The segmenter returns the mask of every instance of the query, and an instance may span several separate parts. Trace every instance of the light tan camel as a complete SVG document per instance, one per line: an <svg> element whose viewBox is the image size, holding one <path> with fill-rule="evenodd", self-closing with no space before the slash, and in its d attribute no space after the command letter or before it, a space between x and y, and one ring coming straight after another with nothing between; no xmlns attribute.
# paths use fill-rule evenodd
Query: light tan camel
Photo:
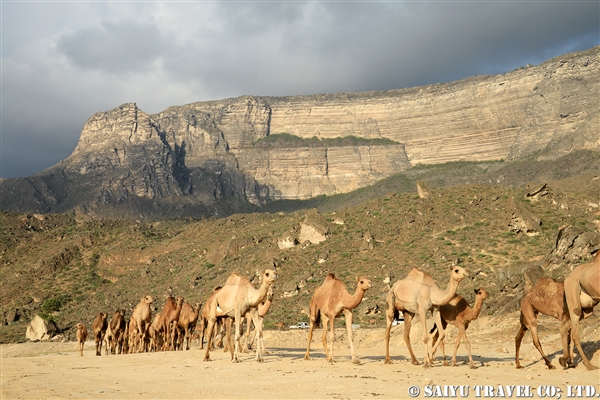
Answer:
<svg viewBox="0 0 600 400"><path fill-rule="evenodd" d="M448 365L445 354L444 341L447 324L457 327L459 331L456 340L451 365L456 367L456 356L460 343L463 338L467 349L471 369L476 369L471 353L471 347L467 336L466 331L471 321L477 319L481 311L484 300L488 297L488 293L484 289L480 288L474 290L476 296L473 308L471 308L466 300L461 296L457 295L446 305L440 306L441 321L442 325L441 328L434 324L432 331L436 330L432 339L432 356L433 360L438 345L441 347L443 356L443 365Z"/></svg>
<svg viewBox="0 0 600 400"><path fill-rule="evenodd" d="M102 312L97 315L92 324L92 331L94 335L96 348L96 356L101 356L101 351L102 345L106 331L108 326L107 321L107 314Z"/></svg>
<svg viewBox="0 0 600 400"><path fill-rule="evenodd" d="M440 290L430 275L415 268L410 271L407 277L395 283L386 296L386 331L385 335L386 349L385 364L392 364L389 354L390 333L393 321L400 311L404 314L404 340L410 353L412 365L419 365L414 355L410 341L411 321L415 314L419 315L423 330L423 342L425 346L425 352L424 367L432 366L432 362L429 352L429 332L427 328L426 315L428 311L432 311L449 302L455 295L460 282L469 275L469 271L459 266L451 266L449 284L445 290ZM437 326L441 326L441 319L438 311L434 315Z"/></svg>
<svg viewBox="0 0 600 400"><path fill-rule="evenodd" d="M573 344L576 346L584 364L588 370L598 369L598 367L592 365L581 348L579 329L579 321L590 316L593 312L594 307L600 302L600 251L598 251L593 259L591 263L583 264L574 269L571 273L565 280L565 292L570 321L571 333ZM570 356L574 361L573 351L571 349Z"/></svg>
<svg viewBox="0 0 600 400"><path fill-rule="evenodd" d="M162 316L164 323L164 327L165 343L168 349L174 350L174 339L177 322L180 314L184 299L185 298L179 295L176 299L172 297L168 297L162 311Z"/></svg>
<svg viewBox="0 0 600 400"><path fill-rule="evenodd" d="M247 278L232 273L228 279L224 287L216 293L209 307L208 328L208 342L205 354L204 361L210 361L210 352L213 330L218 317L222 317L227 316L234 319L235 325L235 351L232 352L232 361L239 362L239 348L240 328L242 317L252 308L256 307L265 300L269 289L276 279L276 273L272 270L268 269L262 272L262 282L259 289L255 289ZM262 357L257 350L256 361L262 361ZM232 347L230 342L230 352Z"/></svg>
<svg viewBox="0 0 600 400"><path fill-rule="evenodd" d="M83 356L83 349L85 342L87 339L88 332L84 324L80 323L76 324L77 329L76 336L77 337L79 352L80 352L80 356Z"/></svg>
<svg viewBox="0 0 600 400"><path fill-rule="evenodd" d="M153 302L153 298L150 296L144 296L135 308L131 316L130 325L133 321L133 327L130 326L130 332L135 329L136 335L130 335L130 350L132 352L140 352L144 347L148 333L148 329L152 320L152 311L151 306ZM134 341L131 340L134 337Z"/></svg>
<svg viewBox="0 0 600 400"><path fill-rule="evenodd" d="M355 355L352 332L352 310L360 304L364 296L365 291L371 288L372 284L370 279L363 276L357 279L357 285L354 295L349 294L344 283L332 274L328 274L320 287L316 289L311 299L309 315L309 327L307 349L304 358L306 360L310 360L310 348L314 326L318 323L319 316L321 316L323 328L322 342L326 353L326 358L328 362L333 363L334 359L333 351L335 318L343 313L345 317L346 325L353 363L357 364L361 363ZM328 332L328 322L329 324L329 335Z"/></svg>
<svg viewBox="0 0 600 400"><path fill-rule="evenodd" d="M178 321L177 326L183 330L183 334L186 341L186 350L189 350L189 344L191 337L192 333L196 326L199 316L202 303L200 302L196 303L195 307L187 302L185 302L182 307L179 317Z"/></svg>
<svg viewBox="0 0 600 400"><path fill-rule="evenodd" d="M541 345L537 331L538 324L537 319L538 312L550 316L557 319L561 322L560 331L563 347L564 356L559 358L559 362L564 368L571 364L569 355L570 327L568 313L566 306L564 292L564 285L562 281L557 281L547 277L540 278L536 284L532 285L531 281L526 277L526 293L521 301L520 328L515 338L515 362L517 370L522 368L519 359L520 348L522 340L527 330L531 330L532 339L535 346L540 353L544 360L548 369L556 369L544 353Z"/></svg>
<svg viewBox="0 0 600 400"><path fill-rule="evenodd" d="M252 308L246 315L246 329L244 345L241 347L243 352L245 352L252 349L252 345L256 339L257 341L257 351L261 351L262 354L267 354L264 346L262 330L263 328L264 317L271 307L273 299L273 286L271 286L267 294L267 298L256 308ZM252 323L255 328L252 334L252 340L250 340L251 335L250 334Z"/></svg>
<svg viewBox="0 0 600 400"><path fill-rule="evenodd" d="M161 313L157 313L154 317L153 321L149 328L150 343L150 347L153 352L157 352L163 349L164 343L164 331L165 327L164 320Z"/></svg>

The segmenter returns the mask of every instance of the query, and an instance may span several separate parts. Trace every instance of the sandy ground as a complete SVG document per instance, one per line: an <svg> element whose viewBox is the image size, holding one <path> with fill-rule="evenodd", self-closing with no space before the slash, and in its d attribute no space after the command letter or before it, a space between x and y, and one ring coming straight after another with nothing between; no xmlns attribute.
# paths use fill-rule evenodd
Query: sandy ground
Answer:
<svg viewBox="0 0 600 400"><path fill-rule="evenodd" d="M155 398L229 398L234 399L249 398L282 399L409 398L409 387L416 386L420 392L417 397L452 397L452 387L460 385L454 397L460 398L468 393L469 398L499 397L504 398L519 398L519 392L508 393L512 386L524 386L522 396L531 393L531 398L567 398L570 393L577 399L578 390L582 390L582 398L600 398L600 371L588 371L581 363L574 369L563 370L557 363L561 352L557 325L542 316L540 335L544 349L557 368L548 371L532 343L530 333L525 336L521 352L521 362L525 369L517 370L514 365L514 337L518 329L518 314L495 320L483 318L472 324L468 331L475 361L479 368L470 370L464 345L458 351L459 367L445 367L441 365L440 352L433 368L412 365L408 360L408 351L403 343L401 326L393 329L390 353L395 364L385 366L384 328L356 329L354 334L360 365L352 364L345 330L336 331L335 365L327 364L320 340L320 329L315 332L312 347L313 361L303 361L307 331L266 331L264 337L269 353L261 364L253 360L254 355L243 354L240 363L231 363L229 354L219 350L211 353L212 362L203 362L203 353L195 342L192 351L166 352L95 357L93 342L86 343L83 357L79 357L75 343L45 342L1 345L1 398L76 398L95 399L128 398L144 399ZM583 329L588 356L593 353L592 364L600 365L600 329L597 319ZM422 360L425 348L418 340L419 328L414 325L413 348L418 358ZM446 341L446 351L452 353L456 329L452 328L450 336Z"/></svg>

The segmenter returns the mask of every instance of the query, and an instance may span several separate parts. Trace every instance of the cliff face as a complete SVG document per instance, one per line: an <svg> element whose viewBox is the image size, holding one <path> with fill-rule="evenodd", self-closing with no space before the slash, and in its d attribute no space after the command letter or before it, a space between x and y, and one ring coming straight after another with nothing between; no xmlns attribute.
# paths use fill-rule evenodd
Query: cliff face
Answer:
<svg viewBox="0 0 600 400"><path fill-rule="evenodd" d="M274 98L250 96L171 107L157 114L148 115L131 103L92 116L84 125L79 143L71 156L54 167L28 178L3 180L0 184L0 198L3 209L24 212L61 212L73 210L100 215L133 217L220 214L248 209L277 199L304 199L323 194L343 193L366 186L418 163L431 164L462 160L510 160L536 153L538 160L552 159L580 149L600 149L599 97L600 89L600 64L597 47L584 52L562 56L538 66L522 68L502 75L473 77L456 82L392 91ZM394 142L384 144L368 141L357 145L281 146L274 148L255 146L256 141L281 132L304 138L329 139L350 136L366 139L388 139Z"/></svg>

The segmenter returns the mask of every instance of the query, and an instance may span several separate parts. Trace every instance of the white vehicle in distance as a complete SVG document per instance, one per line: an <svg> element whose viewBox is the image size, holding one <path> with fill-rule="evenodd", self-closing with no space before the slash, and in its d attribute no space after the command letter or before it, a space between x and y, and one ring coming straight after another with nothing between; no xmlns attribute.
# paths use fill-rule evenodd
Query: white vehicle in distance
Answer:
<svg viewBox="0 0 600 400"><path fill-rule="evenodd" d="M392 323L392 326L397 326L399 324L404 322L404 318L402 317L397 318L399 319L394 319Z"/></svg>
<svg viewBox="0 0 600 400"><path fill-rule="evenodd" d="M294 325L290 325L289 328L292 329L308 329L309 327L308 323L304 322L299 322L298 324Z"/></svg>

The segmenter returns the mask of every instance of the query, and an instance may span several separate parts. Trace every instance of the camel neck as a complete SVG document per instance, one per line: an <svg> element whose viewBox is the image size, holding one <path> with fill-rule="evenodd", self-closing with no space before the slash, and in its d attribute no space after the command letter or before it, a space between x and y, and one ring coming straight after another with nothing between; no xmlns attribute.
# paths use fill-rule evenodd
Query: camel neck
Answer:
<svg viewBox="0 0 600 400"><path fill-rule="evenodd" d="M257 290L248 290L248 298L249 302L248 302L251 307L256 307L266 299L270 285L266 281L265 277L263 275L263 279L260 288Z"/></svg>
<svg viewBox="0 0 600 400"><path fill-rule="evenodd" d="M467 319L472 320L476 320L479 315L482 309L483 299L483 297L477 296L476 297L475 302L473 308L468 307L468 310Z"/></svg>
<svg viewBox="0 0 600 400"><path fill-rule="evenodd" d="M359 305L363 298L365 291L363 290L359 287L357 287L355 293L351 295L346 291L343 296L342 299L342 303L346 309L353 309L357 306Z"/></svg>
<svg viewBox="0 0 600 400"><path fill-rule="evenodd" d="M432 304L437 306L447 304L455 296L458 284L451 276L446 290L442 290L434 284L431 288L431 298Z"/></svg>

